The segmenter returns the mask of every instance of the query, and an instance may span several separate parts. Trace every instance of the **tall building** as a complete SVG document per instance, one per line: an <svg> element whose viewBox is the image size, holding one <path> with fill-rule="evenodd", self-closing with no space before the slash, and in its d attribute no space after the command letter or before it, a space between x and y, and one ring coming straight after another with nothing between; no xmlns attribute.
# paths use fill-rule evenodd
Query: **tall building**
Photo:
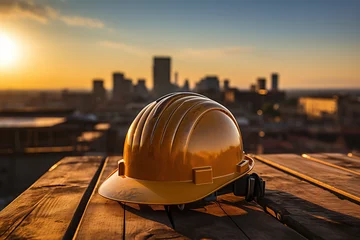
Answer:
<svg viewBox="0 0 360 240"><path fill-rule="evenodd" d="M159 97L166 94L171 92L173 87L170 81L171 73L171 58L169 57L154 57L153 62L153 84L154 88L153 90L156 97Z"/></svg>
<svg viewBox="0 0 360 240"><path fill-rule="evenodd" d="M174 83L177 87L178 85L178 72L175 72L174 77Z"/></svg>
<svg viewBox="0 0 360 240"><path fill-rule="evenodd" d="M266 79L264 78L258 78L257 81L257 88L258 92L260 90L266 90Z"/></svg>
<svg viewBox="0 0 360 240"><path fill-rule="evenodd" d="M132 79L126 78L123 82L123 86L122 84L123 90L123 95L125 100L128 101L132 100L133 90L134 92L132 81Z"/></svg>
<svg viewBox="0 0 360 240"><path fill-rule="evenodd" d="M133 80L125 78L123 73L119 72L115 72L114 74L113 72L113 92L112 99L115 101L130 101L132 97L133 92L133 88L132 81Z"/></svg>
<svg viewBox="0 0 360 240"><path fill-rule="evenodd" d="M114 72L113 75L113 84L112 99L115 100L121 100L123 96L122 95L123 91L122 87L124 80L124 74L120 72Z"/></svg>
<svg viewBox="0 0 360 240"><path fill-rule="evenodd" d="M226 79L225 78L224 83L223 91L227 91L230 87L229 85L230 83L228 79Z"/></svg>
<svg viewBox="0 0 360 240"><path fill-rule="evenodd" d="M278 73L272 73L271 77L272 81L272 89L270 90L274 91L277 91L278 89L278 81L279 77Z"/></svg>
<svg viewBox="0 0 360 240"><path fill-rule="evenodd" d="M95 99L95 102L98 103L104 102L106 99L106 91L104 87L104 81L101 79L97 79L93 80L93 95Z"/></svg>

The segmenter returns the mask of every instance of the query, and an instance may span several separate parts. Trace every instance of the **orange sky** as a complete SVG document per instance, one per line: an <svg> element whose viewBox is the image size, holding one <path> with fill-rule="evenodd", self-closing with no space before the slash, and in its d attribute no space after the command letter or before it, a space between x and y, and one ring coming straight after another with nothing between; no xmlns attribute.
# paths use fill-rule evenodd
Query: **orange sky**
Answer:
<svg viewBox="0 0 360 240"><path fill-rule="evenodd" d="M277 39L260 41L263 36L254 35L256 42L242 40L241 36L235 36L233 41L207 38L195 33L203 29L193 29L194 32L183 32L189 36L169 41L161 35L156 37L156 31L142 31L141 35L130 28L123 30L112 27L110 19L85 15L77 16L60 15L60 10L52 6L56 14L49 10L44 18L37 18L27 13L17 11L12 15L1 13L0 5L0 33L5 34L11 38L17 46L18 56L15 62L10 66L0 66L0 89L51 89L74 88L89 89L93 78L101 78L105 80L105 86L110 89L112 85L111 75L113 71L122 71L135 82L140 78L146 78L148 87L152 87L152 56L157 55L168 55L172 57L172 72L178 71L181 85L186 77L192 85L206 74L217 74L221 80L227 78L231 80L231 85L246 89L258 77L269 77L272 72L278 72L280 76L280 88L347 88L360 87L360 69L357 65L360 61L359 43L352 38L337 39L333 42L318 38L311 41L305 38L292 46L292 42L279 39L282 43L276 42ZM161 29L170 36L174 29ZM68 14L65 8L61 8L61 14ZM147 39L142 42L140 36ZM162 42L157 44L158 37ZM44 4L36 7L44 7Z"/></svg>

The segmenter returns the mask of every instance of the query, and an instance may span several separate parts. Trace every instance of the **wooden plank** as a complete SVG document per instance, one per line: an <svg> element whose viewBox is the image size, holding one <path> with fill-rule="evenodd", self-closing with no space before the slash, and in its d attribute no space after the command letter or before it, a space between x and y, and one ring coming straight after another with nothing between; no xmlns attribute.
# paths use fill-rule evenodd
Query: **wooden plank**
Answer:
<svg viewBox="0 0 360 240"><path fill-rule="evenodd" d="M182 211L178 210L176 206L172 206L172 213L175 224L176 232L172 229L171 224L162 205L149 205L127 204L125 214L125 230L123 226L124 222L124 212L123 205L115 201L108 200L100 196L97 192L98 187L117 166L117 162L121 157L110 157L107 161L100 179L94 192L88 204L75 236L76 239L108 239L121 238L125 235L125 239L141 239L148 238L155 239L159 238L166 239L199 239L203 238L224 239L247 239L248 237L255 238L272 239L279 236L286 236L289 238L302 239L299 235L290 229L273 219L253 204L245 204L241 198L220 200L221 208L218 202L208 203L201 201L187 205L186 210ZM258 221L268 224L265 226L256 226ZM256 231L257 227L263 231ZM243 225L240 227L236 222Z"/></svg>
<svg viewBox="0 0 360 240"><path fill-rule="evenodd" d="M310 239L360 239L360 206L354 203L340 199L331 193L283 172L269 166L257 160L253 171L257 173L266 181L266 199L271 201L279 206L287 219L290 226L305 236Z"/></svg>
<svg viewBox="0 0 360 240"><path fill-rule="evenodd" d="M30 239L54 239L71 238L81 217L82 212L91 193L101 169L103 161L102 157L69 157L62 160L55 165L28 189L24 192L3 210L0 213L0 239L16 239L21 238Z"/></svg>
<svg viewBox="0 0 360 240"><path fill-rule="evenodd" d="M285 226L268 214L265 214L262 208L257 204L253 201L251 202L247 202L242 198L235 196L232 194L228 194L217 198L221 207L234 222L238 226L241 228L249 239L305 239L304 237L292 229Z"/></svg>
<svg viewBox="0 0 360 240"><path fill-rule="evenodd" d="M241 198L230 194L219 197L218 202L209 202L200 201L187 205L185 211L180 211L174 205L172 208L172 213L177 233L184 238L197 239L273 239L279 237L285 239L304 239L301 235L277 221L267 214L258 206L254 203L247 203ZM136 238L140 236L148 236L157 232L144 231L141 226L143 226L150 220L164 224L168 227L171 226L169 220L166 216L163 206L149 205L136 206L136 204L131 204L131 209L128 211L134 214L130 217L134 219L129 227L128 215L126 218L127 239ZM157 235L156 238L170 238ZM165 229L168 235L170 230ZM162 234L159 228L157 231Z"/></svg>
<svg viewBox="0 0 360 240"><path fill-rule="evenodd" d="M267 155L259 155L259 156L278 164L296 171L300 173L310 177L323 183L331 186L341 191L343 191L358 198L360 197L360 189L358 185L360 180L360 176L354 175L344 171L312 161L306 160L300 156L292 154L269 154Z"/></svg>
<svg viewBox="0 0 360 240"><path fill-rule="evenodd" d="M123 209L118 203L104 198L100 196L97 192L99 186L116 167L117 165L117 157L108 157L105 162L103 170L96 185L78 227L76 232L74 238L79 239L111 239L116 238L121 239L123 231Z"/></svg>
<svg viewBox="0 0 360 240"><path fill-rule="evenodd" d="M358 197L354 195L330 185L311 177L307 175L294 170L290 168L284 166L280 164L276 163L261 156L256 156L255 158L260 161L270 166L275 168L288 174L296 177L300 179L308 182L316 186L324 189L334 194L339 197L339 198L344 199L351 201L360 205L360 197Z"/></svg>
<svg viewBox="0 0 360 240"><path fill-rule="evenodd" d="M352 158L360 160L360 153L352 152L353 153L348 153L347 156Z"/></svg>
<svg viewBox="0 0 360 240"><path fill-rule="evenodd" d="M330 162L336 163L344 167L351 168L349 169L355 170L360 172L360 163L359 159L354 158L350 157L347 155L339 153L323 153L324 158L325 156L327 161L332 161Z"/></svg>
<svg viewBox="0 0 360 240"><path fill-rule="evenodd" d="M126 239L142 238L146 238L150 236L154 236L154 239L165 238L171 238L163 235L164 233L172 238L193 239L247 239L243 232L239 229L216 203L205 204L204 201L189 205L189 209L182 211L178 210L176 206L172 206L171 209L176 229L176 233L172 228L163 206L159 205L144 205L140 206L135 204L130 204L126 213Z"/></svg>
<svg viewBox="0 0 360 240"><path fill-rule="evenodd" d="M316 154L302 154L301 156L306 159L310 160L336 168L350 173L356 175L360 176L360 162L353 159L345 155L341 154L334 154L328 153L330 154L322 153L318 153Z"/></svg>
<svg viewBox="0 0 360 240"><path fill-rule="evenodd" d="M121 159L121 157L114 157L116 156L107 158L103 171L88 203L75 235L73 239L123 239L124 233L125 232L126 239L142 238L149 237L180 239L183 237L174 231L166 224L141 217L133 213L138 207L138 205L128 206L125 208L127 209L125 213L126 219L125 230L124 227L124 209L122 204L118 202L106 199L99 195L97 191L100 185L117 166L117 161ZM164 212L160 218L163 222L167 220L166 214Z"/></svg>

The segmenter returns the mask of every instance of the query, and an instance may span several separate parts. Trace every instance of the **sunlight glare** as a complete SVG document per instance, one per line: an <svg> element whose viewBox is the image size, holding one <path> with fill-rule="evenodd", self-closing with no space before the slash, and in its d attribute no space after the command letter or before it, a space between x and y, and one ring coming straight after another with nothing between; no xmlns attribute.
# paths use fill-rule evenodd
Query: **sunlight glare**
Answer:
<svg viewBox="0 0 360 240"><path fill-rule="evenodd" d="M0 67L7 67L13 64L17 58L17 47L15 41L5 34L0 32Z"/></svg>

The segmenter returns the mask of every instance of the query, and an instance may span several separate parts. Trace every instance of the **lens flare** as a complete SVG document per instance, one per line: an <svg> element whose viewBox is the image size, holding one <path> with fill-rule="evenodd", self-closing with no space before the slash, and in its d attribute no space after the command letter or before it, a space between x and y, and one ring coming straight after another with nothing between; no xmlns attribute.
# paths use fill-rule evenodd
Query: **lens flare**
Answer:
<svg viewBox="0 0 360 240"><path fill-rule="evenodd" d="M16 61L18 53L17 48L15 41L5 34L0 32L0 67L7 67L11 65Z"/></svg>

